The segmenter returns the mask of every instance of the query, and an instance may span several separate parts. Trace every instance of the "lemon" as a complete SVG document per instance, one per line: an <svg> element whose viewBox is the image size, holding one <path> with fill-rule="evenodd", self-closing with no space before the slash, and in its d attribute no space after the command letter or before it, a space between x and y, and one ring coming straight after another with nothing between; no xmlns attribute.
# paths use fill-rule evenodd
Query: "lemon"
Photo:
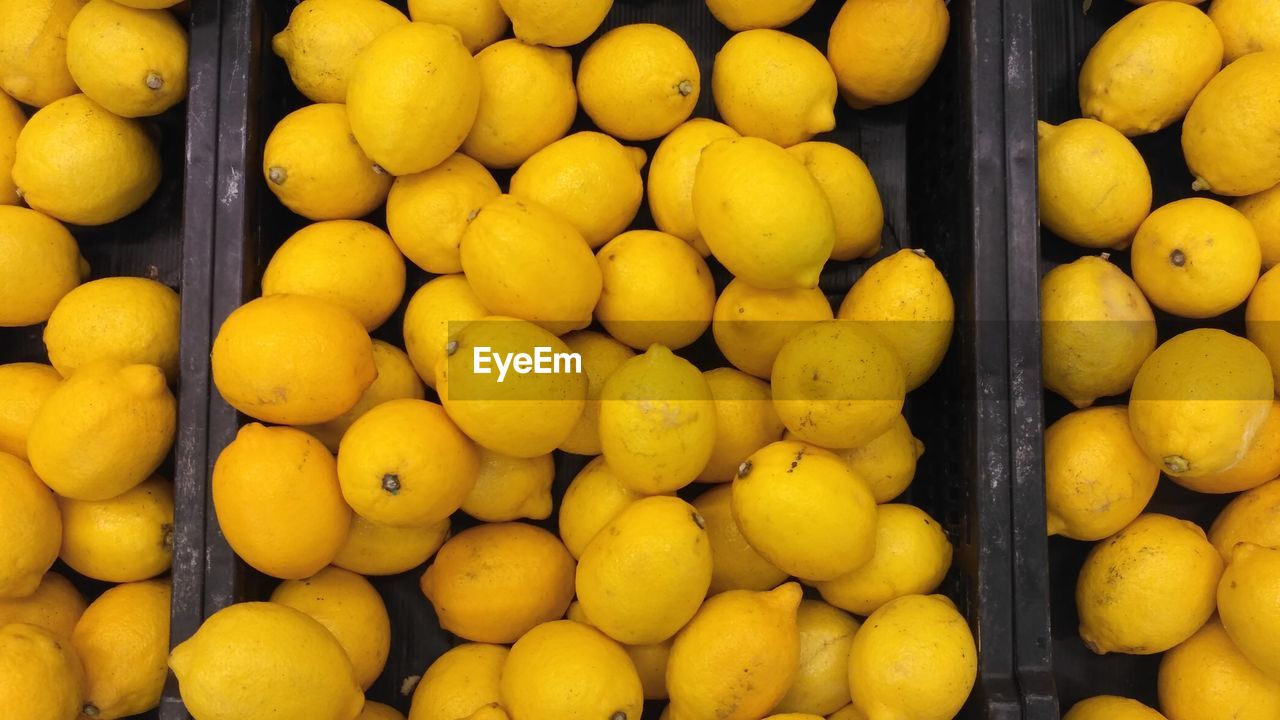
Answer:
<svg viewBox="0 0 1280 720"><path fill-rule="evenodd" d="M577 473L564 493L558 513L558 522L560 537L573 557L579 558L597 533L612 522L622 511L644 496L628 488L605 461L603 457L597 457Z"/></svg>
<svg viewBox="0 0 1280 720"><path fill-rule="evenodd" d="M329 564L347 539L352 515L350 508L343 502L334 459L320 442L298 430L250 423L241 428L235 439L220 452L212 472L212 495L214 508L221 530L231 548L248 564L267 575L284 579L299 579L312 576Z"/></svg>
<svg viewBox="0 0 1280 720"><path fill-rule="evenodd" d="M788 583L768 592L733 590L719 594L706 601L690 623L677 635L672 647L667 676L671 704L668 710L671 720L695 720L712 717L728 720L744 720L761 717L783 699L798 671L800 643L796 617L802 594L799 584Z"/></svg>
<svg viewBox="0 0 1280 720"><path fill-rule="evenodd" d="M590 626L569 620L560 620L539 625L517 641L512 648L502 673L500 688L502 703L512 718L523 720L593 720L599 718L614 720L639 720L643 709L643 689L634 665L621 646Z"/></svg>
<svg viewBox="0 0 1280 720"><path fill-rule="evenodd" d="M1130 137L1155 132L1176 122L1185 115L1200 91L1221 68L1223 57L1222 39L1211 20L1200 10L1187 4L1168 2L1139 7L1111 26L1091 49L1081 69L1079 79L1079 98L1083 116L1101 121Z"/></svg>
<svg viewBox="0 0 1280 720"><path fill-rule="evenodd" d="M1208 9L1208 15L1217 27L1224 44L1224 62L1231 63L1247 54L1268 50L1280 50L1280 7L1263 0L1219 0Z"/></svg>
<svg viewBox="0 0 1280 720"><path fill-rule="evenodd" d="M70 642L84 665L84 716L106 720L131 716L158 708L167 673L169 642L171 586L168 580L120 584L106 591L87 608L76 626Z"/></svg>
<svg viewBox="0 0 1280 720"><path fill-rule="evenodd" d="M769 290L755 287L740 279L734 279L722 291L713 310L712 330L717 346L728 361L740 370L760 378L770 378L776 358L782 347L793 337L812 324L834 319L833 307L819 288Z"/></svg>
<svg viewBox="0 0 1280 720"><path fill-rule="evenodd" d="M51 571L46 573L33 593L22 598L0 599L0 627L12 624L23 623L43 628L62 640L69 640L76 624L87 606L85 599L70 581L56 572Z"/></svg>
<svg viewBox="0 0 1280 720"><path fill-rule="evenodd" d="M45 322L60 299L77 286L89 271L89 266L81 256L76 241L59 222L27 208L0 205L0 279L0 327L21 327Z"/></svg>
<svg viewBox="0 0 1280 720"><path fill-rule="evenodd" d="M892 346L867 324L838 320L813 324L787 342L777 356L772 373L772 393L776 410L787 428L801 440L831 448L859 447L877 438L890 428L901 413L907 387L902 364ZM905 340L908 333L903 329L901 337Z"/></svg>
<svg viewBox="0 0 1280 720"><path fill-rule="evenodd" d="M418 374L428 386L435 387L435 367L445 355L451 332L459 330L465 323L486 317L489 313L480 302L464 275L457 274L437 277L426 283L414 293L406 308L403 329L406 350Z"/></svg>
<svg viewBox="0 0 1280 720"><path fill-rule="evenodd" d="M771 718L799 720L812 717L821 717L838 710L850 702L850 691L848 681L848 665L851 644L861 624L850 615L821 601L804 599L798 608L797 623L800 640L799 667L794 681L787 694L774 709L777 714Z"/></svg>
<svg viewBox="0 0 1280 720"><path fill-rule="evenodd" d="M516 458L482 449L479 453L479 468L474 487L462 503L461 510L474 518L487 522L504 522L524 518L540 520L550 517L552 510L551 488L555 477L554 460L550 454L527 458Z"/></svg>
<svg viewBox="0 0 1280 720"><path fill-rule="evenodd" d="M740 465L748 456L781 437L784 427L773 407L769 384L733 368L717 368L703 373L713 399L716 421L716 436L710 461L697 478L701 482L724 483L732 481Z"/></svg>
<svg viewBox="0 0 1280 720"><path fill-rule="evenodd" d="M697 368L662 345L653 345L646 352L623 363L605 383L600 396L600 435L604 457L623 484L634 491L649 494L672 492L691 483L706 467L714 447L716 432L716 419L710 387Z"/></svg>
<svg viewBox="0 0 1280 720"><path fill-rule="evenodd" d="M666 683L666 673L672 642L670 638L662 642L644 645L624 645L623 649L631 659L639 676L646 700L658 700L667 698ZM581 603L575 600L570 606L565 618L599 629L586 615L582 608Z"/></svg>
<svg viewBox="0 0 1280 720"><path fill-rule="evenodd" d="M405 716L397 710L387 705L369 700L366 700L363 708L356 720L405 720Z"/></svg>
<svg viewBox="0 0 1280 720"><path fill-rule="evenodd" d="M457 150L472 128L480 102L480 70L455 29L446 26L424 23L400 24L376 37L357 57L351 69L346 98L348 115L354 136L369 157L380 166L396 176L421 172L437 166Z"/></svg>
<svg viewBox="0 0 1280 720"><path fill-rule="evenodd" d="M764 289L815 288L822 268L830 256L835 240L834 216L821 186L797 159L765 139L744 138L715 141L704 149L696 172L693 193L694 212L701 235L716 258L739 279Z"/></svg>
<svg viewBox="0 0 1280 720"><path fill-rule="evenodd" d="M1107 541L1094 545L1081 570L1076 590L1080 637L1093 652L1100 654L1115 652L1138 655L1156 654L1174 647L1192 636L1213 614L1217 587L1224 563L1201 529L1190 522L1159 514L1145 514Z"/></svg>
<svg viewBox="0 0 1280 720"><path fill-rule="evenodd" d="M121 5L141 9L164 9L178 5L181 0L117 0Z"/></svg>
<svg viewBox="0 0 1280 720"><path fill-rule="evenodd" d="M915 506L901 504L886 504L878 507L876 517L875 551L870 561L853 572L816 585L823 598L836 607L864 616L869 615L892 600L908 595L930 593L937 589L951 567L953 549L943 528L926 513Z"/></svg>
<svg viewBox="0 0 1280 720"><path fill-rule="evenodd" d="M349 535L332 562L335 566L365 575L379 576L400 574L420 566L443 545L450 532L450 520L446 518L440 522L425 526L400 528L374 523L356 515L352 520Z"/></svg>
<svg viewBox="0 0 1280 720"><path fill-rule="evenodd" d="M11 178L11 171L15 159L17 138L26 122L26 115L16 101L4 93L0 93L0 205L19 205L21 200L16 191L17 189Z"/></svg>
<svg viewBox="0 0 1280 720"><path fill-rule="evenodd" d="M274 603L252 602L229 606L209 616L193 636L173 649L168 662L177 678L182 701L194 718L216 720L260 717L264 713L284 718L312 718L316 720L355 720L365 704L349 660L341 645L325 627L302 612Z"/></svg>
<svg viewBox="0 0 1280 720"><path fill-rule="evenodd" d="M147 278L113 277L91 281L75 288L61 299L50 316L42 337L51 363L64 376L72 376L79 367L102 361L124 364L147 364L161 367L169 381L176 382L178 375L180 320L180 300L178 294L162 283Z"/></svg>
<svg viewBox="0 0 1280 720"><path fill-rule="evenodd" d="M1248 337L1266 356L1271 366L1276 385L1280 388L1280 313L1276 309L1280 304L1280 273L1273 268L1260 278L1251 295L1245 310L1246 333Z"/></svg>
<svg viewBox="0 0 1280 720"><path fill-rule="evenodd" d="M66 642L40 627L18 623L0 627L0 705L6 708L10 720L75 720L81 716L83 671L77 653Z"/></svg>
<svg viewBox="0 0 1280 720"><path fill-rule="evenodd" d="M492 312L531 321L557 334L587 327L601 292L601 273L588 245L574 228L550 209L535 202L512 195L500 195L484 205L463 234L460 249L461 264L468 281L478 298Z"/></svg>
<svg viewBox="0 0 1280 720"><path fill-rule="evenodd" d="M94 501L59 499L62 522L62 542L60 556L67 565L82 575L99 580L116 583L137 582L157 576L170 568L173 553L174 511L174 490L171 482L159 477L153 477L136 487L110 500Z"/></svg>
<svg viewBox="0 0 1280 720"><path fill-rule="evenodd" d="M1280 185L1270 190L1238 199L1233 203L1233 207L1241 212L1250 221L1258 235L1262 253L1262 269L1266 270L1280 263Z"/></svg>
<svg viewBox="0 0 1280 720"><path fill-rule="evenodd" d="M640 141L661 138L690 117L700 96L701 79L697 59L680 35L658 24L641 23L614 28L593 42L581 60L577 77L577 88L583 109L595 124L606 133L623 140Z"/></svg>
<svg viewBox="0 0 1280 720"><path fill-rule="evenodd" d="M267 422L289 424L314 424L327 422L351 410L376 377L371 339L359 321L346 310L322 299L299 295L272 295L250 301L228 315L213 341L211 364L215 387L228 403L245 414Z"/></svg>
<svg viewBox="0 0 1280 720"><path fill-rule="evenodd" d="M386 608L380 595L368 581L359 575L339 568L329 567L306 579L286 581L277 587L270 597L270 601L300 611L318 622L333 634L351 660L357 683L366 691L381 674L389 653L391 627Z"/></svg>
<svg viewBox="0 0 1280 720"><path fill-rule="evenodd" d="M27 460L27 438L32 424L40 408L61 382L61 376L50 365L23 362L0 365L0 452L6 453L23 460Z"/></svg>
<svg viewBox="0 0 1280 720"><path fill-rule="evenodd" d="M502 192L490 173L478 162L462 154L454 154L435 167L424 172L396 178L387 197L386 218L388 231L402 253L412 262L428 272L443 274L462 272L458 248L467 225L484 204Z"/></svg>
<svg viewBox="0 0 1280 720"><path fill-rule="evenodd" d="M634 348L643 349L658 343L674 349L686 347L698 339L711 324L716 295L711 272L703 258L687 243L673 235L651 230L634 230L618 236L600 248L596 255L603 281L602 291L594 316L613 337Z"/></svg>
<svg viewBox="0 0 1280 720"><path fill-rule="evenodd" d="M123 117L137 117L157 115L172 107L185 98L187 91L188 38L185 30L169 11L161 9L141 9L124 6L110 0L90 0L75 16L68 28L66 36L66 64L77 86L88 96L110 111Z"/></svg>
<svg viewBox="0 0 1280 720"><path fill-rule="evenodd" d="M306 106L287 115L270 131L263 152L263 175L268 189L290 210L311 220L355 219L366 215L383 205L394 179L367 157L352 135L344 104L323 103Z"/></svg>
<svg viewBox="0 0 1280 720"><path fill-rule="evenodd" d="M658 229L689 242L704 258L710 252L700 234L693 211L692 192L696 169L703 149L716 140L739 137L738 133L728 126L706 118L693 118L670 132L657 147L650 164L647 180L648 200L649 209Z"/></svg>
<svg viewBox="0 0 1280 720"><path fill-rule="evenodd" d="M1237 464L1244 456L1271 411L1274 389L1266 356L1250 342L1220 330L1200 329L1185 332L1164 343L1145 361L1134 382L1129 409L1129 422L1140 447L1171 476L1195 477L1220 472Z"/></svg>
<svg viewBox="0 0 1280 720"><path fill-rule="evenodd" d="M565 135L575 120L578 102L572 71L572 58L566 50L526 44L519 39L508 39L493 44L478 53L475 59L480 72L481 92L478 112L474 125L462 146L462 151L490 168L514 168L539 150Z"/></svg>
<svg viewBox="0 0 1280 720"><path fill-rule="evenodd" d="M341 439L353 423L371 409L391 400L406 399L424 399L425 390L406 353L398 348L380 340L373 340L373 353L377 377L350 410L334 419L318 425L304 426L300 428L322 442L332 452L337 453Z"/></svg>
<svg viewBox="0 0 1280 720"><path fill-rule="evenodd" d="M1135 700L1114 696L1096 696L1077 703L1063 716L1063 720L1166 720L1162 714Z"/></svg>
<svg viewBox="0 0 1280 720"><path fill-rule="evenodd" d="M1274 682L1280 682L1280 625L1274 612L1280 592L1280 549L1260 547L1247 542L1235 547L1217 590L1217 600L1221 621L1234 644L1247 659Z"/></svg>
<svg viewBox="0 0 1280 720"><path fill-rule="evenodd" d="M499 703L492 703L478 709L472 714L462 720L510 720L510 717Z"/></svg>
<svg viewBox="0 0 1280 720"><path fill-rule="evenodd" d="M713 595L729 590L741 590L764 591L777 587L789 576L765 559L747 542L732 514L732 485L720 485L709 489L693 501L693 506L703 519L712 552L713 568L709 592Z"/></svg>
<svg viewBox="0 0 1280 720"><path fill-rule="evenodd" d="M1221 623L1215 618L1209 622L1190 639L1166 653L1160 665L1159 678L1160 706L1169 720L1214 720L1225 716L1237 720L1263 720L1280 716L1280 682L1267 676L1242 655L1225 631Z"/></svg>
<svg viewBox="0 0 1280 720"><path fill-rule="evenodd" d="M543 529L521 523L482 524L461 532L446 542L421 578L422 591L433 606L442 628L463 638L477 642L513 643L539 624L563 617L574 594L574 560L556 537Z"/></svg>
<svg viewBox="0 0 1280 720"><path fill-rule="evenodd" d="M100 225L115 221L137 210L153 194L160 181L161 163L157 147L139 121L115 116L85 95L72 95L47 105L30 118L18 138L12 178L24 200L31 208L66 222L82 225Z"/></svg>
<svg viewBox="0 0 1280 720"><path fill-rule="evenodd" d="M1042 121L1038 123L1038 175L1040 223L1058 236L1080 247L1126 249L1152 206L1152 181L1145 161L1129 139L1107 124L1088 118L1080 118L1055 126Z"/></svg>
<svg viewBox="0 0 1280 720"><path fill-rule="evenodd" d="M176 401L166 386L163 373L155 366L98 364L81 368L74 376L64 381L46 400L31 427L27 447L32 468L45 483L62 497L80 500L102 500L118 496L148 478L163 461L173 442L176 425Z"/></svg>
<svg viewBox="0 0 1280 720"><path fill-rule="evenodd" d="M1209 538L1223 557L1224 561L1229 561L1234 548L1241 543L1246 542L1265 547L1280 547L1280 526L1270 520L1280 514L1280 477L1258 487L1243 493L1231 501L1220 513L1210 529Z"/></svg>
<svg viewBox="0 0 1280 720"><path fill-rule="evenodd" d="M694 616L706 596L712 572L712 554L703 519L691 505L675 497L652 497L638 500L626 508L593 538L579 558L576 576L577 597L593 626L617 641L630 645L656 644L669 639Z"/></svg>
<svg viewBox="0 0 1280 720"><path fill-rule="evenodd" d="M837 77L842 96L854 108L864 108L894 103L912 96L923 84L938 63L949 32L950 20L945 2L941 0L910 0L888 3L877 0L849 0L842 7L831 27L827 55Z"/></svg>
<svg viewBox="0 0 1280 720"><path fill-rule="evenodd" d="M903 249L873 264L854 284L842 302L836 317L843 320L852 320L867 324L893 348L901 362L906 375L906 388L912 390L923 384L940 366L948 348L954 326L954 303L948 283L934 263L923 251Z"/></svg>
<svg viewBox="0 0 1280 720"><path fill-rule="evenodd" d="M621 365L635 355L633 350L607 335L587 330L567 334L563 339L569 349L581 356L583 369L588 379L588 399L583 412L571 433L560 445L559 449L579 455L599 455L602 450L599 433L600 394L605 383Z"/></svg>
<svg viewBox="0 0 1280 720"><path fill-rule="evenodd" d="M758 28L774 28L788 25L801 17L814 5L814 0L785 0L781 2L773 2L766 0L707 0L706 4L711 12L723 25L736 32Z"/></svg>
<svg viewBox="0 0 1280 720"><path fill-rule="evenodd" d="M773 29L754 29L734 34L715 56L712 86L716 107L725 122L742 135L763 138L778 145L788 147L808 140L818 133L829 131L835 127L834 107L837 95L836 76L821 52L800 38Z"/></svg>
<svg viewBox="0 0 1280 720"><path fill-rule="evenodd" d="M499 699L499 683L508 654L508 648L496 645L465 643L446 651L428 667L414 693L409 720L458 720Z"/></svg>
<svg viewBox="0 0 1280 720"><path fill-rule="evenodd" d="M924 451L924 444L914 436L905 418L900 415L884 433L860 447L833 451L857 474L867 482L877 503L887 503L901 495L910 485L914 478L917 461Z"/></svg>
<svg viewBox="0 0 1280 720"><path fill-rule="evenodd" d="M34 593L40 585L43 577L57 557L61 540L61 519L55 497L25 462L9 454L0 452L0 490L5 501L0 510L3 514L3 521L0 525L0 562L0 599L22 599Z"/></svg>
<svg viewBox="0 0 1280 720"><path fill-rule="evenodd" d="M462 431L484 448L515 457L533 457L547 454L564 442L577 424L586 404L588 384L586 376L568 354L568 347L559 338L531 323L501 316L492 316L468 324L450 335L447 355L437 363L436 386L445 410ZM540 353L549 374L520 373L512 370L519 354L532 358ZM505 358L509 369L504 380L497 367L499 358Z"/></svg>
<svg viewBox="0 0 1280 720"><path fill-rule="evenodd" d="M866 716L854 704L850 703L831 715L827 716L827 720L867 720Z"/></svg>
<svg viewBox="0 0 1280 720"><path fill-rule="evenodd" d="M0 89L24 104L41 107L77 92L76 84L67 67L67 31L74 17L88 0L4 0L0 5Z"/></svg>
<svg viewBox="0 0 1280 720"><path fill-rule="evenodd" d="M1280 476L1280 400L1273 405L1265 423L1260 427L1253 442L1239 462L1226 470L1197 477L1173 477L1174 482L1200 493L1223 494L1252 489Z"/></svg>
<svg viewBox="0 0 1280 720"><path fill-rule="evenodd" d="M833 211L835 221L836 237L831 259L843 261L871 257L879 253L884 222L883 205L873 177L864 162L856 154L840 145L827 142L805 142L788 148L788 152L802 161L822 188Z"/></svg>
<svg viewBox="0 0 1280 720"><path fill-rule="evenodd" d="M409 15L413 21L438 24L451 26L459 32L468 51L474 55L502 38L511 23L497 0L408 0Z"/></svg>
<svg viewBox="0 0 1280 720"><path fill-rule="evenodd" d="M1193 189L1208 190L1220 195L1247 196L1267 190L1280 184L1280 141L1272 130L1280 121L1280 86L1273 80L1280 72L1280 49L1247 55L1230 64L1205 85L1188 112L1182 130L1182 145L1187 164L1196 179Z"/></svg>
<svg viewBox="0 0 1280 720"><path fill-rule="evenodd" d="M408 20L401 12L380 0L304 0L291 11L288 26L272 38L272 51L285 61L294 84L308 99L318 103L342 103L346 101L347 91L356 58L374 39L391 29L407 24Z"/></svg>
<svg viewBox="0 0 1280 720"><path fill-rule="evenodd" d="M613 4L613 0L499 0L502 9L511 20L514 33L518 38L528 43L558 47L565 47L581 43L594 33L604 20Z"/></svg>
<svg viewBox="0 0 1280 720"><path fill-rule="evenodd" d="M1045 386L1068 400L1078 408L1088 407L1098 398L1122 394L1131 388L1142 364L1156 348L1157 332L1154 313L1138 285L1127 275L1104 257L1086 256L1053 269L1042 278L1040 294L1043 375Z"/></svg>
<svg viewBox="0 0 1280 720"><path fill-rule="evenodd" d="M639 172L647 158L642 149L623 146L611 137L595 132L585 131L573 134L550 144L530 157L511 178L510 190L514 197L543 205L569 222L586 240L594 250L621 233L631 224L642 202L643 184Z"/></svg>

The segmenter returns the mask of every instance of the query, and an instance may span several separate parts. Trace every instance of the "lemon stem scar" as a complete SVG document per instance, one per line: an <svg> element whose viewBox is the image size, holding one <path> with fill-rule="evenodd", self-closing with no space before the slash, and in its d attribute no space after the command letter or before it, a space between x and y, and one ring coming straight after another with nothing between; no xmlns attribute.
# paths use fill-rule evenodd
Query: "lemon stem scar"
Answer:
<svg viewBox="0 0 1280 720"><path fill-rule="evenodd" d="M927 257L926 251L922 249L917 248L910 251L920 257Z"/></svg>
<svg viewBox="0 0 1280 720"><path fill-rule="evenodd" d="M1171 472L1176 473L1186 473L1190 468L1190 462L1181 456L1167 456L1163 458L1163 465Z"/></svg>
<svg viewBox="0 0 1280 720"><path fill-rule="evenodd" d="M386 170L375 162L372 167L375 174L380 175L384 175L384 176L388 174Z"/></svg>
<svg viewBox="0 0 1280 720"><path fill-rule="evenodd" d="M446 355L451 356L455 354L459 348L459 344L457 340L450 340L446 346Z"/></svg>
<svg viewBox="0 0 1280 720"><path fill-rule="evenodd" d="M268 178L273 184L280 185L284 183L287 178L287 172L282 167L274 166L268 169Z"/></svg>
<svg viewBox="0 0 1280 720"><path fill-rule="evenodd" d="M172 548L174 544L174 529L172 525L167 523L162 525L162 545L168 548Z"/></svg>
<svg viewBox="0 0 1280 720"><path fill-rule="evenodd" d="M1186 262L1186 257L1184 252L1179 249L1174 249L1170 254L1169 258L1172 265L1176 267L1183 267Z"/></svg>
<svg viewBox="0 0 1280 720"><path fill-rule="evenodd" d="M704 518L698 513L696 511L690 514L695 524L701 529L705 529L706 526Z"/></svg>
<svg viewBox="0 0 1280 720"><path fill-rule="evenodd" d="M752 468L752 464L750 460L746 460L740 465L738 469L738 477L745 478L751 472Z"/></svg>
<svg viewBox="0 0 1280 720"><path fill-rule="evenodd" d="M609 720L628 720L627 714L622 711L617 711L611 715Z"/></svg>
<svg viewBox="0 0 1280 720"><path fill-rule="evenodd" d="M1209 183L1204 179L1197 176L1192 185L1192 190L1197 192L1211 190Z"/></svg>
<svg viewBox="0 0 1280 720"><path fill-rule="evenodd" d="M85 703L82 708L82 714L89 717L97 717L99 714L99 709L91 703Z"/></svg>
<svg viewBox="0 0 1280 720"><path fill-rule="evenodd" d="M401 485L397 474L393 473L388 473L383 476L381 484L383 490L394 496L399 492Z"/></svg>
<svg viewBox="0 0 1280 720"><path fill-rule="evenodd" d="M164 85L164 81L162 76L158 73L154 71L150 71L145 78L145 84L149 89L159 91Z"/></svg>
<svg viewBox="0 0 1280 720"><path fill-rule="evenodd" d="M679 82L677 86L678 92L683 96L688 97L693 91L693 84L687 79Z"/></svg>

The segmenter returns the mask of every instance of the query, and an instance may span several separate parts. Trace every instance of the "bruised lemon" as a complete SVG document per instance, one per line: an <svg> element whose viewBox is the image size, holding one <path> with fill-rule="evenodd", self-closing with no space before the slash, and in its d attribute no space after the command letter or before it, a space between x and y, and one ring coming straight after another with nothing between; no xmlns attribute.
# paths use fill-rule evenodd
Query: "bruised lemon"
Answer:
<svg viewBox="0 0 1280 720"><path fill-rule="evenodd" d="M773 29L754 29L734 34L716 55L712 80L713 92L717 109L725 122L742 135L763 138L783 147L789 147L808 140L816 134L835 128L834 108L837 94L836 76L821 52L801 38Z"/></svg>

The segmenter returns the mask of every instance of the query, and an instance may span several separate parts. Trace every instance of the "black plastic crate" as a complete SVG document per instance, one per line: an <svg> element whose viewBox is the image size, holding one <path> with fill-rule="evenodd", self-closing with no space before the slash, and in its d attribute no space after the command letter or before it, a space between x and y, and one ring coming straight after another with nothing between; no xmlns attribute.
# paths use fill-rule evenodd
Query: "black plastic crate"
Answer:
<svg viewBox="0 0 1280 720"><path fill-rule="evenodd" d="M961 718L1011 719L1017 716L1017 691L1013 677L1009 467L1007 315L1003 137L1004 107L1000 0L956 0L951 3L952 29L946 52L933 78L913 100L891 107L862 112L838 107L839 130L819 137L851 147L869 164L885 204L884 256L904 247L925 249L948 278L957 302L956 332L946 361L934 379L910 396L906 412L915 434L927 445L914 484L905 499L921 506L946 528L956 548L953 570L943 587L969 619L980 649L979 682ZM284 63L270 51L270 38L285 26L294 3L230 0L224 6L213 312L213 333L233 309L258 295L260 274L276 248L307 221L287 211L266 188L261 171L262 147L278 119L308 102L293 88ZM386 601L393 628L388 667L367 696L407 711L410 698L400 693L404 679L422 674L433 660L458 640L439 628L431 607L417 587L422 568L395 577L370 579ZM638 22L656 22L680 32L698 57L704 81L696 116L716 117L709 84L714 54L730 35L698 0L618 0L601 30ZM236 602L265 599L276 583L239 561L221 535L209 503L204 598L205 616ZM246 419L210 391L208 469ZM787 29L825 50L828 29L842 2L820 0L812 11ZM823 274L821 288L837 303L868 264L864 262L832 263ZM708 335L683 353L705 369L726 364ZM557 453L556 500L586 459ZM400 340L402 310L373 335L395 343ZM405 302L430 276L410 266ZM636 225L653 227L644 206ZM720 288L729 276L712 261ZM592 127L581 112L575 130ZM456 515L454 532L472 522ZM642 143L651 156L657 142ZM494 174L503 186L510 173ZM555 529L555 515L541 525ZM586 44L573 50L578 60Z"/></svg>

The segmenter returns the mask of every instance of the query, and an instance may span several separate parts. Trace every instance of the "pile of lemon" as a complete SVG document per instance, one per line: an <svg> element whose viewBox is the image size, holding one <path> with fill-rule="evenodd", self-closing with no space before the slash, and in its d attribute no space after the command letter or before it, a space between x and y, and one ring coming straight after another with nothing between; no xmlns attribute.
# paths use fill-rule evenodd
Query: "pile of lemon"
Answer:
<svg viewBox="0 0 1280 720"><path fill-rule="evenodd" d="M1103 253L1060 266L1044 276L1041 293L1045 385L1080 408L1048 427L1045 439L1048 533L1098 544L1086 560L1075 591L1082 639L1096 653L1165 654L1159 670L1159 705L1167 720L1259 720L1280 717L1280 406L1273 395L1280 383L1280 166L1280 4L1264 0L1213 0L1205 11L1188 2L1145 2L1109 29L1090 52L1079 75L1082 117L1055 127L1041 122L1039 167L1041 223L1079 247L1128 252L1132 278ZM1152 210L1152 181L1143 157L1129 139L1178 124L1192 191L1215 194L1178 200ZM1162 474L1187 489L1208 494L1242 493L1223 510L1208 534L1191 522L1145 511ZM1133 700L1106 696L1081 702L1067 715L1073 720L1149 720L1163 715ZM1244 305L1244 337L1208 326L1185 331L1158 345L1155 309L1206 326ZM1128 405L1089 406L1128 392Z"/></svg>
<svg viewBox="0 0 1280 720"><path fill-rule="evenodd" d="M177 402L169 387L179 379L179 296L154 278L114 277L84 282L90 270L65 223L81 226L108 224L138 209L157 188L162 170L157 144L143 118L164 112L185 98L188 42L184 28L167 8L177 3L137 0L0 0L0 207L0 327L43 326L47 361L0 364L0 708L4 717L25 720L111 719L136 715L158 706L166 676L170 614L169 570L173 552L174 494L170 481L155 474L173 445ZM59 558L71 572L113 585L89 604L68 578L50 569Z"/></svg>

